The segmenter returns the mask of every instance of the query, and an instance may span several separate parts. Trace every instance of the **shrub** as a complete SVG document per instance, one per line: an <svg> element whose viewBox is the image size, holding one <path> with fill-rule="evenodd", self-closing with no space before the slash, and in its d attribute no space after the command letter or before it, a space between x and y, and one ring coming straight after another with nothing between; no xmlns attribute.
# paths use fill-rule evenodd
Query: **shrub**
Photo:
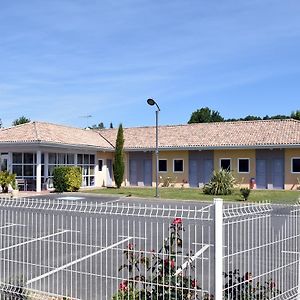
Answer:
<svg viewBox="0 0 300 300"><path fill-rule="evenodd" d="M234 187L235 181L235 180L231 172L227 170L222 169L219 171L214 171L211 179L209 183L204 186L203 191L205 194L214 195L226 195L231 194Z"/></svg>
<svg viewBox="0 0 300 300"><path fill-rule="evenodd" d="M9 185L10 185L14 188L16 188L16 174L12 174L7 171L1 171L0 174L0 183L2 190L3 193L7 193L8 191Z"/></svg>
<svg viewBox="0 0 300 300"><path fill-rule="evenodd" d="M64 191L71 192L78 191L81 186L82 180L82 175L81 170L79 167L69 166L61 166L54 168L53 175L53 181L54 187L57 192L66 192Z"/></svg>
<svg viewBox="0 0 300 300"><path fill-rule="evenodd" d="M251 191L249 188L241 188L240 191L242 197L244 201L247 201Z"/></svg>

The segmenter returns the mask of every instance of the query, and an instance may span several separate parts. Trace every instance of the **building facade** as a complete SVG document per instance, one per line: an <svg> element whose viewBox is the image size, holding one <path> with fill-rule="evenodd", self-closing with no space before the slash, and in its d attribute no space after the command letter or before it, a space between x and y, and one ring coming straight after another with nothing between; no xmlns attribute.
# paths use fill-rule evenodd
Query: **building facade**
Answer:
<svg viewBox="0 0 300 300"><path fill-rule="evenodd" d="M255 180L257 189L296 189L300 184L300 122L295 120L284 120L252 121L163 126L159 126L159 176L161 185L201 187L210 180L213 170L226 169L231 170L240 186L249 186L250 181ZM25 189L38 191L51 187L52 172L55 167L61 165L75 165L81 167L83 176L82 187L101 187L114 185L112 170L117 129L88 130L41 122L32 122L25 124L0 130L0 168L15 173ZM156 169L155 150L155 127L124 128L125 173L124 186L154 186Z"/></svg>

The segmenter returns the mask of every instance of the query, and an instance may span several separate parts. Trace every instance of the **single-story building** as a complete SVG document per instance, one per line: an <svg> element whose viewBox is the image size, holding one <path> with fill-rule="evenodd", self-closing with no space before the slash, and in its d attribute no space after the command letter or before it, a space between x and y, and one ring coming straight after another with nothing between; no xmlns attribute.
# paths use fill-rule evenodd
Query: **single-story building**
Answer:
<svg viewBox="0 0 300 300"><path fill-rule="evenodd" d="M176 186L182 186L199 187L208 182L211 177L213 170L228 169L232 171L238 183L244 186L249 186L250 179L255 180L258 189L296 189L300 181L300 121L288 119L286 120L247 121L159 126L159 177L162 184L168 182ZM15 173L20 181L24 182L24 188L39 191L48 187L54 167L60 165L76 165L82 168L83 179L82 186L87 187L95 187L110 186L114 184L112 170L117 129L87 130L43 122L32 122L13 127L0 129L0 168ZM123 186L155 186L155 127L142 127L124 128L125 176Z"/></svg>

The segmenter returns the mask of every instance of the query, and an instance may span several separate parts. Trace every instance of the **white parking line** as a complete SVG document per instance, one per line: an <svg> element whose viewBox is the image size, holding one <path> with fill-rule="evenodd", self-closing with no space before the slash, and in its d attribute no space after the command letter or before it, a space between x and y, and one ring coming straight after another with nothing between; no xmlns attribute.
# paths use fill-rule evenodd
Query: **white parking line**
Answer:
<svg viewBox="0 0 300 300"><path fill-rule="evenodd" d="M49 238L50 237L56 236L64 233L69 232L69 230L66 230L59 232L49 235L41 237L34 239L21 243L10 246L0 249L0 253L1 252L18 247L34 242Z"/></svg>
<svg viewBox="0 0 300 300"><path fill-rule="evenodd" d="M178 269L174 275L177 276L186 268L198 257L207 249L209 248L209 245L206 245L201 249L193 256L181 266L182 267Z"/></svg>
<svg viewBox="0 0 300 300"><path fill-rule="evenodd" d="M67 196L63 197L55 198L58 200L82 200L86 198L82 197L78 197L70 196Z"/></svg>
<svg viewBox="0 0 300 300"><path fill-rule="evenodd" d="M54 274L73 265L78 263L82 261L97 255L99 254L115 247L132 239L133 239L133 237L129 237L127 238L122 240L118 242L100 250L92 253L76 260L62 266L53 270L43 274L39 276L28 281L27 282L26 284L30 284L37 281Z"/></svg>

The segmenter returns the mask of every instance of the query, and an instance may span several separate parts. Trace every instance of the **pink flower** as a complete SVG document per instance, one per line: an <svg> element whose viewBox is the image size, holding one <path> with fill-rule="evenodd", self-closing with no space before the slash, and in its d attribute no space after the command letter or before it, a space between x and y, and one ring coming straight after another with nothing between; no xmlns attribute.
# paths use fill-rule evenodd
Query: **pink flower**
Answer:
<svg viewBox="0 0 300 300"><path fill-rule="evenodd" d="M182 224L182 218L178 218L178 217L174 219L172 223L173 225L177 225Z"/></svg>
<svg viewBox="0 0 300 300"><path fill-rule="evenodd" d="M194 281L193 279L191 283L192 287L192 288L196 288L198 283L197 284L197 280L195 278Z"/></svg>
<svg viewBox="0 0 300 300"><path fill-rule="evenodd" d="M133 250L134 249L134 245L130 243L129 243L127 247L128 247L129 250Z"/></svg>
<svg viewBox="0 0 300 300"><path fill-rule="evenodd" d="M244 280L247 281L251 282L253 277L251 272L246 272L244 276Z"/></svg>
<svg viewBox="0 0 300 300"><path fill-rule="evenodd" d="M123 291L127 291L128 289L128 285L127 281L124 281L120 283L119 286L119 290Z"/></svg>

